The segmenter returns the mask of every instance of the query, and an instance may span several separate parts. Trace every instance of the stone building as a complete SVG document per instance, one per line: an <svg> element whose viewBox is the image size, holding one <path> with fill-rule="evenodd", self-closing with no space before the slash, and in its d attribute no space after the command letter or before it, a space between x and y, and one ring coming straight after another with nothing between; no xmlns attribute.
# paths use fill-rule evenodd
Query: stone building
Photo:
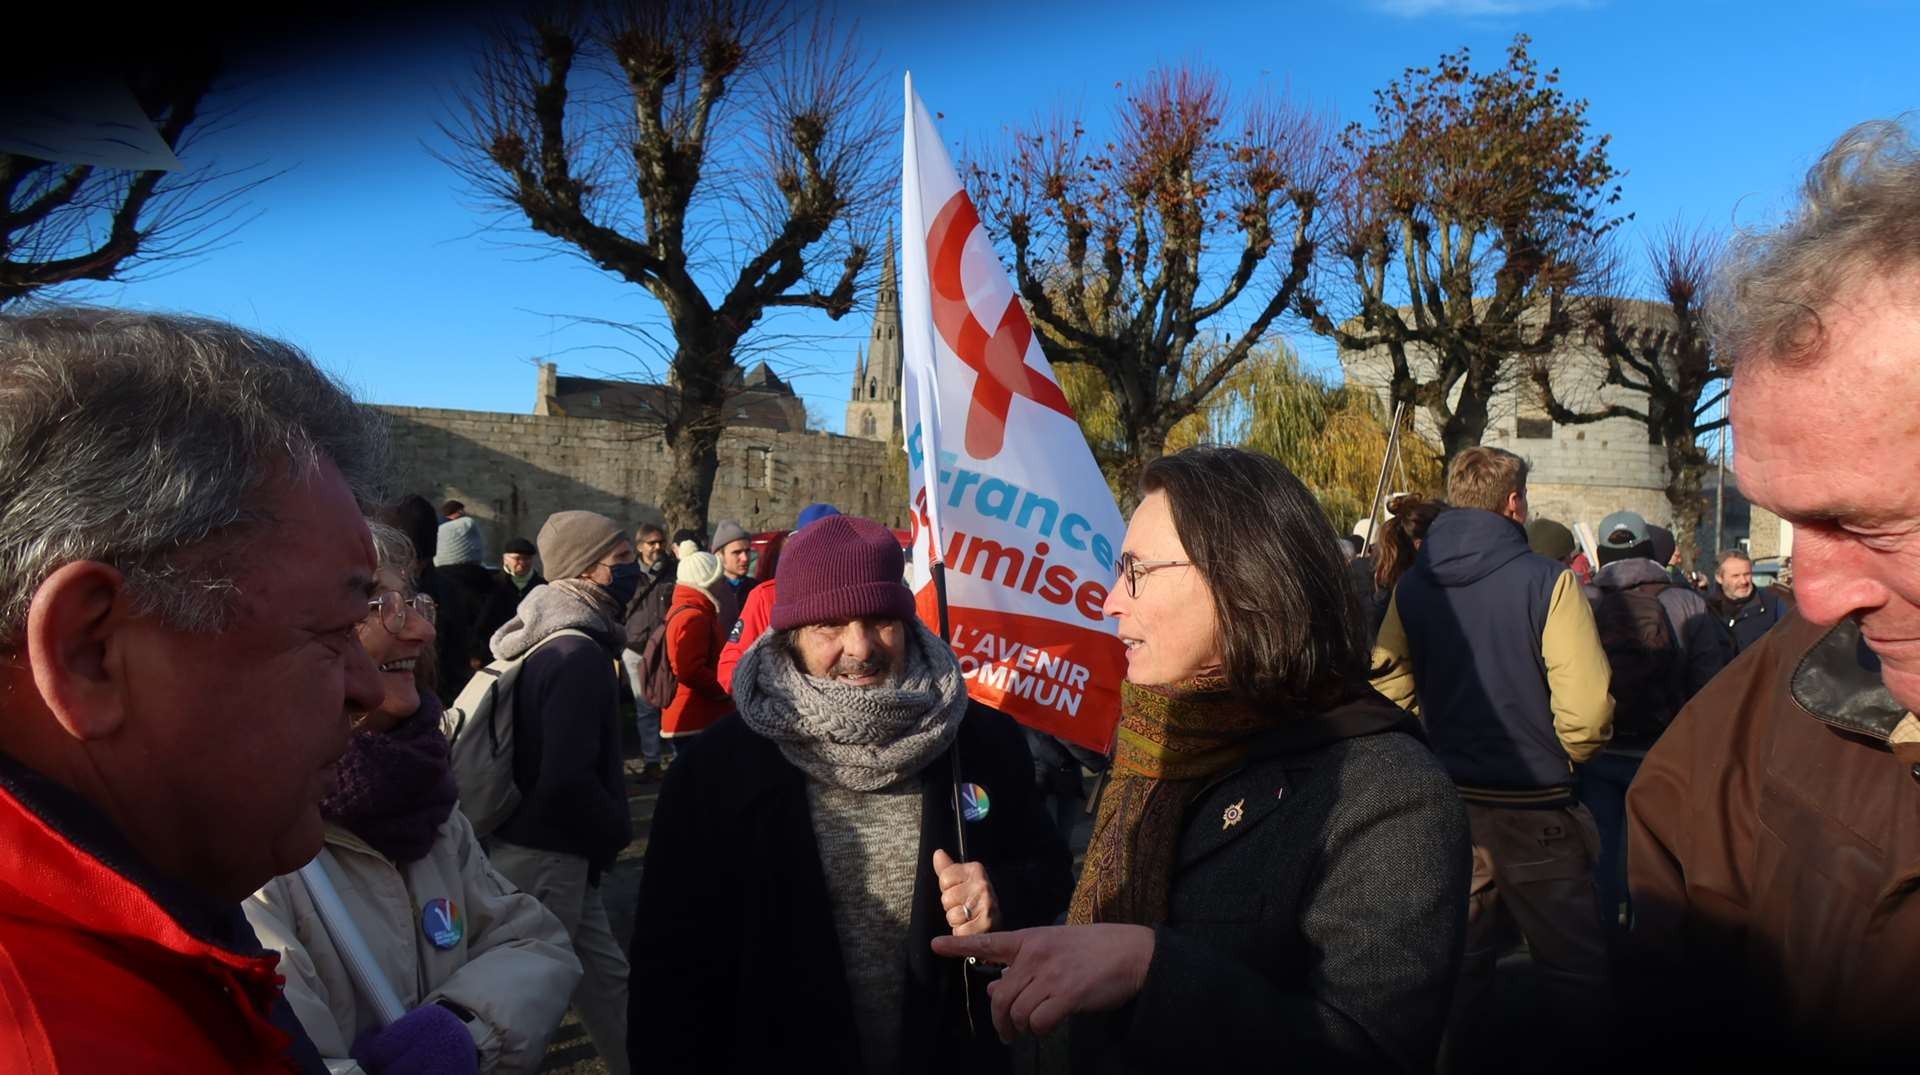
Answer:
<svg viewBox="0 0 1920 1075"><path fill-rule="evenodd" d="M540 365L535 415L604 419L639 423L660 422L671 413L675 392L671 386L614 379L560 376L552 362ZM765 429L777 432L804 432L808 427L805 406L793 389L762 360L749 371L735 365L728 374L727 419L728 427Z"/></svg>
<svg viewBox="0 0 1920 1075"><path fill-rule="evenodd" d="M850 436L890 443L901 434L903 357L893 239L889 234L881 280L875 299L875 310L868 346L857 357L850 402L846 414L845 431Z"/></svg>
<svg viewBox="0 0 1920 1075"><path fill-rule="evenodd" d="M1659 525L1670 525L1672 513L1665 495L1667 472L1665 449L1645 424L1630 418L1612 418L1589 424L1561 425L1550 419L1536 389L1517 370L1493 397L1489 422L1482 443L1512 451L1530 462L1529 501L1532 514L1571 524L1583 522L1596 531L1603 516L1615 510L1632 510ZM1603 383L1607 363L1593 347L1577 339L1568 339L1554 359L1556 392L1574 409L1614 402L1645 408L1645 394ZM1383 347L1367 351L1341 353L1340 360L1348 383L1373 388L1384 407L1388 407L1391 361ZM1634 301L1621 304L1628 332L1653 332L1670 323L1671 313L1658 304ZM1421 435L1438 442L1438 427L1428 412L1418 409L1414 424ZM1413 358L1416 374L1425 378L1431 371L1431 359Z"/></svg>

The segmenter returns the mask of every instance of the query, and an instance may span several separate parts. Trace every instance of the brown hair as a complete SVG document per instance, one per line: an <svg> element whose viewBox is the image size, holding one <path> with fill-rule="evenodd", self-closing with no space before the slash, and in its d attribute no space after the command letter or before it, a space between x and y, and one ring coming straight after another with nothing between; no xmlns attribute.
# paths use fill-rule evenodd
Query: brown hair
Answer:
<svg viewBox="0 0 1920 1075"><path fill-rule="evenodd" d="M1448 468L1446 501L1454 507L1473 508L1499 513L1504 511L1508 497L1516 492L1525 493L1529 466L1520 456L1503 449L1486 446L1474 446L1463 451L1454 458Z"/></svg>
<svg viewBox="0 0 1920 1075"><path fill-rule="evenodd" d="M1433 520L1450 506L1447 502L1409 495L1396 500L1392 506L1393 513L1384 523L1377 549L1374 581L1377 590L1390 590L1412 565L1419 543L1424 541L1427 530Z"/></svg>
<svg viewBox="0 0 1920 1075"><path fill-rule="evenodd" d="M1225 677L1233 695L1248 702L1326 706L1366 682L1369 654L1363 620L1345 581L1333 526L1309 491L1291 471L1270 456L1235 448L1198 446L1151 462L1141 476L1142 493L1165 492L1178 537L1211 591Z"/></svg>

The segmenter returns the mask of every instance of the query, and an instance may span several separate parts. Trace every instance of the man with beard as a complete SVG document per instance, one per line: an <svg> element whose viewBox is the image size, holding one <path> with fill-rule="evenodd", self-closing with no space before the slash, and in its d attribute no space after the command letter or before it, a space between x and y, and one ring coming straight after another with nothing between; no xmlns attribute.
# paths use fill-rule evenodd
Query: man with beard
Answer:
<svg viewBox="0 0 1920 1075"><path fill-rule="evenodd" d="M671 702L671 691L662 696L650 694L643 658L650 640L664 625L676 581L677 559L666 549L666 535L661 525L643 522L635 529L636 549L641 572L640 583L624 614L625 645L621 657L633 695L643 763L638 779L645 784L659 780L662 765L661 710Z"/></svg>
<svg viewBox="0 0 1920 1075"><path fill-rule="evenodd" d="M737 710L695 739L668 772L650 835L631 954L635 971L630 1024L672 1028L662 1035L631 1041L633 1069L654 1072L763 1072L811 1060L855 1072L1007 1070L1008 1056L995 1034L980 972L933 957L931 937L1050 924L1065 907L1071 884L1068 853L1040 807L1021 731L1006 715L969 702L958 660L917 618L898 541L889 529L870 520L833 515L793 535L782 554L770 630L746 653L734 677Z"/></svg>
<svg viewBox="0 0 1920 1075"><path fill-rule="evenodd" d="M1920 942L1920 645L1920 452L1912 435L1920 401L1920 151L1900 123L1864 123L1843 136L1809 172L1801 210L1780 230L1744 240L1717 282L1716 352L1730 360L1734 465L1743 494L1796 527L1797 612L1758 640L1691 702L1648 755L1628 796L1629 857L1639 981L1630 995L1645 1001L1650 1047L1668 1070L1710 1058L1717 1070L1910 1068L1920 1043L1920 990L1915 989L1914 958Z"/></svg>
<svg viewBox="0 0 1920 1075"><path fill-rule="evenodd" d="M1792 610L1792 604L1769 588L1764 589L1754 586L1751 560L1743 550L1731 549L1721 554L1709 603L1716 617L1732 636L1736 654L1745 651L1756 643Z"/></svg>

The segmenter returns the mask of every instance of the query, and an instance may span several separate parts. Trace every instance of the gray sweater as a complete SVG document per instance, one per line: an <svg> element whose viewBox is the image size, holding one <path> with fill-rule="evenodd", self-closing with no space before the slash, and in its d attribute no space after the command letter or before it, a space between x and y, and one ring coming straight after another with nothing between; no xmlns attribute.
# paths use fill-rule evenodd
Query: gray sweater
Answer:
<svg viewBox="0 0 1920 1075"><path fill-rule="evenodd" d="M906 951L921 826L921 785L917 775L872 793L851 791L811 779L807 780L807 797L852 1000L854 1018L867 1072L891 1072L898 1068L907 955Z"/></svg>

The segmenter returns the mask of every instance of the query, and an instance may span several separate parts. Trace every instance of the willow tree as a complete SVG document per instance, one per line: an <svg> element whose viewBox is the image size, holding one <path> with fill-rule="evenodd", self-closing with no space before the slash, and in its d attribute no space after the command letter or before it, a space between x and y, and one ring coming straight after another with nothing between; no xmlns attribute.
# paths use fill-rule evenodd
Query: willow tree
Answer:
<svg viewBox="0 0 1920 1075"><path fill-rule="evenodd" d="M850 36L836 36L826 21L799 22L770 0L662 0L540 15L503 35L482 62L461 123L449 131L459 148L452 161L494 205L606 272L636 285L659 304L674 337L657 422L672 457L672 475L659 500L671 529L705 530L738 351L779 308L812 308L836 319L854 310L856 285L871 253L868 232L889 191L886 155L892 144L870 68Z"/></svg>
<svg viewBox="0 0 1920 1075"><path fill-rule="evenodd" d="M1586 102L1565 97L1556 71L1540 72L1520 34L1508 49L1504 67L1476 72L1467 49L1443 55L1434 67L1410 68L1375 95L1372 125L1351 124L1340 137L1345 167L1330 209L1329 265L1302 294L1300 306L1315 331L1334 340L1345 351L1384 355L1389 404L1405 403L1429 416L1447 457L1482 441L1496 394L1522 380L1521 363L1549 356L1582 325L1581 298L1605 266L1604 237L1623 220L1610 214L1621 193L1607 153L1608 137L1589 135Z"/></svg>
<svg viewBox="0 0 1920 1075"><path fill-rule="evenodd" d="M1668 477L1665 491L1683 556L1691 564L1703 509L1701 488L1710 460L1700 438L1725 428L1728 370L1717 362L1703 308L1711 272L1721 257L1721 244L1714 236L1675 227L1649 242L1646 251L1657 302L1606 297L1593 301L1583 326L1585 342L1600 356L1601 371L1596 384L1583 383L1564 363L1534 362L1528 371L1551 419L1562 424L1585 424L1612 418L1628 418L1647 427L1650 439L1664 447Z"/></svg>
<svg viewBox="0 0 1920 1075"><path fill-rule="evenodd" d="M1314 221L1331 168L1327 129L1315 115L1283 101L1257 99L1236 105L1217 75L1187 68L1156 70L1129 89L1114 114L1112 141L1096 142L1077 118L1014 132L1010 145L993 159L973 161L968 176L988 227L1011 257L1017 284L1049 362L1060 371L1082 366L1111 387L1113 437L1094 444L1105 468L1129 499L1135 473L1164 450L1175 427L1201 410L1292 305L1315 257ZM1199 365L1201 346L1222 344Z"/></svg>

